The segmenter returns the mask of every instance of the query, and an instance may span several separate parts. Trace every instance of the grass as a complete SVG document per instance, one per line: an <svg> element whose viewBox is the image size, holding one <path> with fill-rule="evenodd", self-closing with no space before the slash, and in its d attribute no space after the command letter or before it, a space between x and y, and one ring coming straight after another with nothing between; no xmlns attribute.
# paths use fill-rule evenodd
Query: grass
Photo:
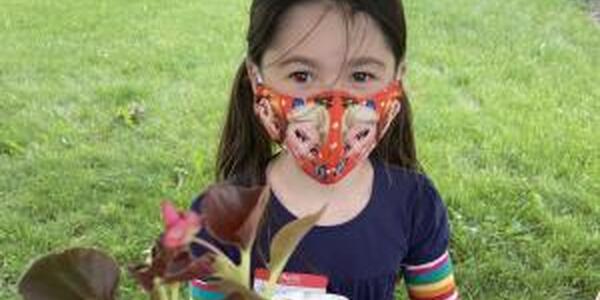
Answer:
<svg viewBox="0 0 600 300"><path fill-rule="evenodd" d="M172 198L183 207L211 181L218 137L233 73L243 58L247 1L75 1L9 0L0 5L0 245L0 299L17 299L15 283L29 261L40 254L72 246L96 246L107 250L123 264L137 259L160 229L157 205L162 198ZM409 25L409 86L415 111L415 127L421 159L449 207L453 233L452 248L458 282L464 299L593 299L600 289L600 85L600 28L576 0L441 0L437 1L405 1ZM144 299L127 276L121 294L123 299ZM405 298L400 288L398 298Z"/></svg>

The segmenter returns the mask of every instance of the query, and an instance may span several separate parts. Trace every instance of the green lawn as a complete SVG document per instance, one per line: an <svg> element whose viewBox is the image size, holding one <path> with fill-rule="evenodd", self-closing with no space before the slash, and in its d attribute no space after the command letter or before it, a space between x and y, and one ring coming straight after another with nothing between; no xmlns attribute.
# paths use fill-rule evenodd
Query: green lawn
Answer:
<svg viewBox="0 0 600 300"><path fill-rule="evenodd" d="M161 1L3 0L0 5L0 299L16 299L15 283L28 262L39 254L72 246L95 246L108 250L123 264L137 259L160 230L158 202L169 197L183 207L212 180L215 150L232 76L244 55L244 38L248 0ZM593 299L600 289L600 26L593 21L581 0L443 0L429 1L405 0L409 25L409 89L415 109L415 124L420 157L449 207L453 233L452 247L457 279L464 299ZM144 299L126 274L121 299ZM144 113L129 113L137 107Z"/></svg>

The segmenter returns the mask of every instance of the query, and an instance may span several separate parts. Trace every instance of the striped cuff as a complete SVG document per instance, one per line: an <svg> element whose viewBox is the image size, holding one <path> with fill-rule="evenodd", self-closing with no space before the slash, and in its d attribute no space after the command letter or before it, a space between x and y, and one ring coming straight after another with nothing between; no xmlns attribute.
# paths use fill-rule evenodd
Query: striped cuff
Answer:
<svg viewBox="0 0 600 300"><path fill-rule="evenodd" d="M222 293L215 291L213 287L206 283L200 280L191 280L189 286L190 292L190 296L192 300L222 300L226 298Z"/></svg>
<svg viewBox="0 0 600 300"><path fill-rule="evenodd" d="M405 280L411 300L452 300L459 299L454 279L452 265L449 254L447 250L443 255L431 262L425 264L413 266L407 266L405 273Z"/></svg>

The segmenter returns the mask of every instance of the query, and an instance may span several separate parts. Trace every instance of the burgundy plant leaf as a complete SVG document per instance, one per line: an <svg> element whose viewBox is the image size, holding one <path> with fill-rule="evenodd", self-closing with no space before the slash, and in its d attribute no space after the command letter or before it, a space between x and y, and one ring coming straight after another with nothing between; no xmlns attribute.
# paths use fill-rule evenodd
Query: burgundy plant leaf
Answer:
<svg viewBox="0 0 600 300"><path fill-rule="evenodd" d="M259 222L262 216L269 197L269 189L262 186L257 186L248 188L229 184L218 184L210 187L204 195L202 210L205 223L210 233L216 238L222 242L232 244L242 249L248 249L254 240Z"/></svg>
<svg viewBox="0 0 600 300"><path fill-rule="evenodd" d="M47 255L34 261L19 281L18 290L25 300L79 300L83 299L90 300L111 300L116 299L117 290L119 279L119 267L113 258L98 250L82 248L72 248L59 253Z"/></svg>
<svg viewBox="0 0 600 300"><path fill-rule="evenodd" d="M131 275L145 291L150 292L154 290L155 278L160 278L163 280L168 273L177 272L183 272L191 262L191 257L184 261L181 257L189 257L190 255L187 247L196 234L201 228L202 219L201 216L192 211L184 212L180 212L171 202L165 201L161 204L161 212L165 228L164 232L152 248L151 253L150 262L133 265L128 268ZM199 273L199 267L195 266Z"/></svg>
<svg viewBox="0 0 600 300"><path fill-rule="evenodd" d="M150 263L145 263L137 264L129 267L128 270L137 283L148 292L152 291L154 288L154 279L158 277L162 277L166 270L169 262L175 254L175 251L182 251L164 247L160 241L157 241L151 251Z"/></svg>
<svg viewBox="0 0 600 300"><path fill-rule="evenodd" d="M154 279L156 276L150 265L144 264L139 264L128 267L129 272L134 279L145 291L149 292L154 289Z"/></svg>
<svg viewBox="0 0 600 300"><path fill-rule="evenodd" d="M215 254L211 253L206 253L202 256L194 259L187 250L176 257L168 264L167 269L163 277L164 283L184 282L199 278L203 278L211 275L215 273L213 265L215 261Z"/></svg>
<svg viewBox="0 0 600 300"><path fill-rule="evenodd" d="M214 253L208 253L198 258L194 258L188 248L180 247L175 249L166 247L161 242L157 242L152 249L151 261L148 263L139 264L131 266L129 270L133 277L144 290L151 293L155 287L155 279L158 278L164 283L185 282L194 279L212 275L215 271L213 267L214 257Z"/></svg>

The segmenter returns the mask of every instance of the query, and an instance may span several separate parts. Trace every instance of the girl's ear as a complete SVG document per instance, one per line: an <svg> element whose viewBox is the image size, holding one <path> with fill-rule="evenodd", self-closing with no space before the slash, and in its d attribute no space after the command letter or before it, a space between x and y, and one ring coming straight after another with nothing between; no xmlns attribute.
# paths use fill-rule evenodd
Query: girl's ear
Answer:
<svg viewBox="0 0 600 300"><path fill-rule="evenodd" d="M261 98L255 98L253 106L255 115L258 117L264 128L270 137L275 141L279 141L281 137L280 129L280 125L273 111L273 109L267 98ZM260 75L258 66L248 58L246 61L246 67L248 75L254 94L256 95L256 92L258 83L263 83Z"/></svg>
<svg viewBox="0 0 600 300"><path fill-rule="evenodd" d="M404 59L400 61L396 69L396 75L395 80L398 81L402 81L407 71L405 60Z"/></svg>
<svg viewBox="0 0 600 300"><path fill-rule="evenodd" d="M257 86L257 82L261 79L259 79L260 76L258 72L259 72L258 66L248 58L246 60L246 67L248 75L253 91L253 93L256 93Z"/></svg>

